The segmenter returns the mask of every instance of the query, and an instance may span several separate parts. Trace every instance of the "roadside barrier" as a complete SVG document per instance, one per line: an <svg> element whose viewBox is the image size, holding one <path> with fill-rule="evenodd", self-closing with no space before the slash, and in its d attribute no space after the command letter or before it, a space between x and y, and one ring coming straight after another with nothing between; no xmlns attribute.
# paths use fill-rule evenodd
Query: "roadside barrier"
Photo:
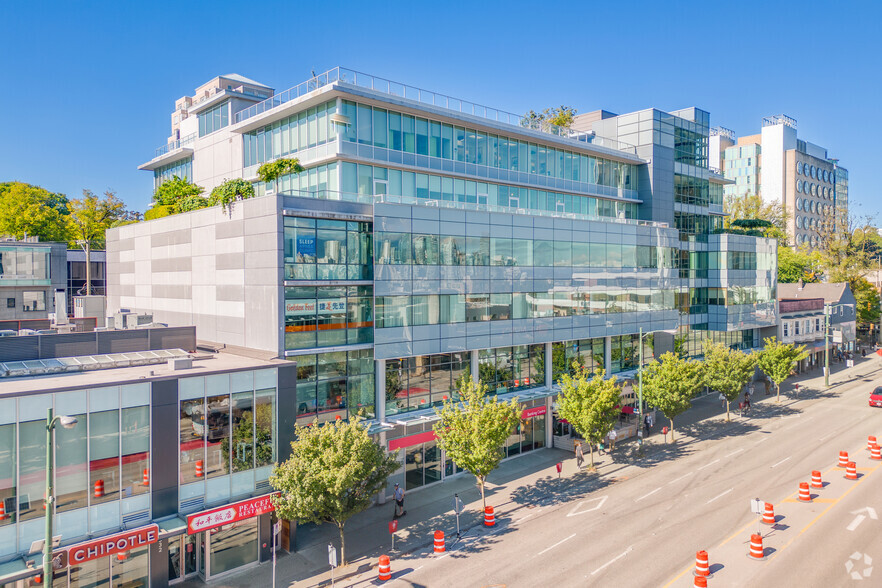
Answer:
<svg viewBox="0 0 882 588"><path fill-rule="evenodd" d="M103 479L100 479L95 482L94 487L94 491L93 496L96 498L100 498L104 497L105 487Z"/></svg>
<svg viewBox="0 0 882 588"><path fill-rule="evenodd" d="M871 450L871 455L870 459L875 460L882 460L882 448L878 444L874 444Z"/></svg>
<svg viewBox="0 0 882 588"><path fill-rule="evenodd" d="M195 464L195 476L198 477L202 477L203 475L203 460L197 460Z"/></svg>
<svg viewBox="0 0 882 588"><path fill-rule="evenodd" d="M484 522L484 526L490 527L495 525L495 520L494 507L490 506L485 507Z"/></svg>
<svg viewBox="0 0 882 588"><path fill-rule="evenodd" d="M845 468L847 465L849 460L848 457L848 453L845 451L840 451L839 456L839 460L838 467Z"/></svg>
<svg viewBox="0 0 882 588"><path fill-rule="evenodd" d="M856 466L855 462L848 462L847 467L845 478L849 480L857 480L858 478L857 473Z"/></svg>
<svg viewBox="0 0 882 588"><path fill-rule="evenodd" d="M387 581L391 579L391 567L390 558L386 555L382 555L379 559L378 571L379 571L378 577L379 581L383 582Z"/></svg>
<svg viewBox="0 0 882 588"><path fill-rule="evenodd" d="M763 545L763 540L761 534L752 534L751 539L749 557L756 560L765 560Z"/></svg>
<svg viewBox="0 0 882 588"><path fill-rule="evenodd" d="M823 488L824 485L822 479L820 471L812 471L811 487L816 488Z"/></svg>
<svg viewBox="0 0 882 588"><path fill-rule="evenodd" d="M709 570L709 560L707 552L703 550L696 552L696 565L693 576L707 578L712 576Z"/></svg>
<svg viewBox="0 0 882 588"><path fill-rule="evenodd" d="M765 508L762 520L762 523L767 524L775 524L776 521L773 504L766 502L765 504Z"/></svg>
<svg viewBox="0 0 882 588"><path fill-rule="evenodd" d="M799 485L799 495L798 497L799 501L808 502L812 502L812 501L809 489L809 484L806 482L801 482Z"/></svg>
<svg viewBox="0 0 882 588"><path fill-rule="evenodd" d="M707 588L707 578L702 576L696 576L694 580L693 588Z"/></svg>
<svg viewBox="0 0 882 588"><path fill-rule="evenodd" d="M144 486L149 486L149 469L144 469L142 473L142 481Z"/></svg>
<svg viewBox="0 0 882 588"><path fill-rule="evenodd" d="M434 531L434 553L442 553L446 551L444 531L439 530Z"/></svg>
<svg viewBox="0 0 882 588"><path fill-rule="evenodd" d="M867 450L871 452L873 445L877 445L877 440L875 436L868 436Z"/></svg>

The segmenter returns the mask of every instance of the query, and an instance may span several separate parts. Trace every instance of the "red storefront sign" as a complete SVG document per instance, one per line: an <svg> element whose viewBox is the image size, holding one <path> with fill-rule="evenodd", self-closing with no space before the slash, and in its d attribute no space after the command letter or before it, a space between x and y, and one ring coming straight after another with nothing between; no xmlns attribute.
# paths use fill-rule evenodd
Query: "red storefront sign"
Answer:
<svg viewBox="0 0 882 588"><path fill-rule="evenodd" d="M187 516L187 524L188 534L193 534L242 520L255 517L275 510L270 497L280 493L273 493L254 498L194 514Z"/></svg>
<svg viewBox="0 0 882 588"><path fill-rule="evenodd" d="M525 419L546 414L547 410L547 406L539 406L523 410L521 415L521 419Z"/></svg>
<svg viewBox="0 0 882 588"><path fill-rule="evenodd" d="M429 431L427 432L421 433L390 440L388 443L390 451L419 444L433 441L437 438L434 431Z"/></svg>
<svg viewBox="0 0 882 588"><path fill-rule="evenodd" d="M159 539L159 527L155 524L93 540L72 546L67 549L69 564L73 565L112 555L154 543Z"/></svg>

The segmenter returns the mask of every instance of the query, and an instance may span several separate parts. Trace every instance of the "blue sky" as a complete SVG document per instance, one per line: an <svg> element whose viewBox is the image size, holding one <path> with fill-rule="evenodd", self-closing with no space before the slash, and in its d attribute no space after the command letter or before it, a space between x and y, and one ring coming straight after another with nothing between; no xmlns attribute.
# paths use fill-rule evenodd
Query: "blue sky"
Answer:
<svg viewBox="0 0 882 588"><path fill-rule="evenodd" d="M882 213L881 193L873 180L878 106L882 88L878 25L882 20L882 2L635 2L576 2L568 4L525 2L257 2L153 2L4 2L0 8L0 70L5 78L0 97L0 180L22 180L76 197L84 187L99 192L111 187L133 209L143 210L151 197L152 175L137 170L167 138L174 101L220 73L239 73L281 90L338 65L516 113L565 104L584 112L602 108L618 113L653 107L670 110L694 105L711 112L711 124L728 127L740 135L759 132L762 117L783 112L797 119L800 138L822 145L849 170L852 211L861 215Z"/></svg>

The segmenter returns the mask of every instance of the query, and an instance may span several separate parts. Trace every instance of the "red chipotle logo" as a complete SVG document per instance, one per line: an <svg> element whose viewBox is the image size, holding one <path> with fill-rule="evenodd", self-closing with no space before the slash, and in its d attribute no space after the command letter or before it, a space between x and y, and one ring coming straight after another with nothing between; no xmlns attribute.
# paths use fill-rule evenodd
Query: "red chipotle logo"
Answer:
<svg viewBox="0 0 882 588"><path fill-rule="evenodd" d="M158 541L159 529L157 524L148 526L75 545L68 548L68 561L73 564L81 563L148 545Z"/></svg>

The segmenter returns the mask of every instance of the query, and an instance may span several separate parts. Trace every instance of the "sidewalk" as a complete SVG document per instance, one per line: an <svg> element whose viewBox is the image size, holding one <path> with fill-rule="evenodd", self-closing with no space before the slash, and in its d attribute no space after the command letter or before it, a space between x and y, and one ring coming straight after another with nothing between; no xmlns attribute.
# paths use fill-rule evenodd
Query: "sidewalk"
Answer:
<svg viewBox="0 0 882 588"><path fill-rule="evenodd" d="M671 424L660 414L642 454L638 455L636 439L630 439L618 445L613 455L594 456L598 474L578 473L572 452L548 448L536 451L505 461L489 476L486 486L487 504L495 507L497 527L504 526L538 505L558 504L577 499L632 473L635 468L652 467L691 451L690 445L698 439L722 435L738 435L747 427L755 427L760 420L793 411L794 403L834 393L839 386L867 378L882 368L882 357L855 358L855 368L846 368L844 363L831 365L830 391L824 391L822 370L816 370L793 377L782 386L781 403L775 403L775 395L765 396L761 386L757 387L752 415L741 418L736 410L731 413L732 422L728 424L715 392L696 398L692 408L676 420L677 443L664 443L661 428ZM431 545L434 530L444 530L449 549L456 537L456 519L452 509L454 493L458 493L466 508L459 518L461 531L470 535L483 534L480 492L473 476L465 473L436 485L408 492L406 499L407 516L400 518L393 553L387 524L392 520L393 502L373 507L351 518L346 527L347 566L335 570L334 577L341 586L376 567L378 556L385 554L399 560L418 557L417 552ZM297 531L297 551L289 554L279 551L277 565L277 586L313 587L330 585L330 569L327 564L327 544L332 543L339 549L339 534L335 525L301 525ZM267 563L230 577L211 582L216 587L245 588L271 585L272 566ZM559 480L554 466L561 461L564 469ZM182 584L188 587L203 586L201 579ZM796 382L801 385L798 397L793 393Z"/></svg>

